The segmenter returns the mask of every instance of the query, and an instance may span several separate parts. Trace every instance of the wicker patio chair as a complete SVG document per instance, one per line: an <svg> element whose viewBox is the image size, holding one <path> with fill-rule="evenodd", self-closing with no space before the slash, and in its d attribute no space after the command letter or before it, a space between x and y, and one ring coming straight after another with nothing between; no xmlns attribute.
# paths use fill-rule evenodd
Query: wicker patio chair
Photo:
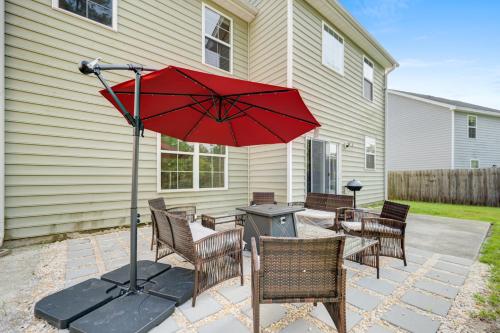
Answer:
<svg viewBox="0 0 500 333"><path fill-rule="evenodd" d="M356 210L347 210L342 225L345 232L349 234L365 237L374 238L378 239L380 248L379 255L402 259L405 266L407 265L405 251L405 238L406 220L410 206L389 201L385 201L380 215L358 209Z"/></svg>
<svg viewBox="0 0 500 333"><path fill-rule="evenodd" d="M253 198L251 202L249 203L252 205L271 204L276 204L274 192L253 192Z"/></svg>
<svg viewBox="0 0 500 333"><path fill-rule="evenodd" d="M194 308L196 301L196 297L204 291L226 280L239 276L241 285L244 283L243 272L243 260L242 256L243 244L243 229L233 229L222 232L215 232L209 229L212 234L197 240L193 238L192 230L187 219L177 214L173 214L160 210L152 210L156 220L157 234L157 244L156 261L173 253L178 254L194 266L195 274L195 287L193 293L192 305Z"/></svg>
<svg viewBox="0 0 500 333"><path fill-rule="evenodd" d="M282 238L261 236L259 240L260 257L257 253L255 237L251 239L252 295L253 321L254 333L260 332L260 304L277 303L315 303L322 302L330 315L339 333L346 333L346 270L342 267L343 261L344 236L338 236L327 238L306 239L294 238Z"/></svg>
<svg viewBox="0 0 500 333"><path fill-rule="evenodd" d="M163 210L174 214L178 214L187 218L189 222L193 222L196 218L196 206L179 206L167 208L165 204L164 198L157 198L148 200L149 206L151 212L152 228L151 251L155 242L156 234L156 228L154 227L156 222L151 209Z"/></svg>
<svg viewBox="0 0 500 333"><path fill-rule="evenodd" d="M302 206L302 207L316 210L320 210L332 212L335 212L335 218L334 225L328 229L334 230L338 232L341 228L341 223L344 219L345 211L353 208L353 196L347 195L342 195L322 193L316 193L312 192L307 194L305 202L292 202L288 205L298 206Z"/></svg>

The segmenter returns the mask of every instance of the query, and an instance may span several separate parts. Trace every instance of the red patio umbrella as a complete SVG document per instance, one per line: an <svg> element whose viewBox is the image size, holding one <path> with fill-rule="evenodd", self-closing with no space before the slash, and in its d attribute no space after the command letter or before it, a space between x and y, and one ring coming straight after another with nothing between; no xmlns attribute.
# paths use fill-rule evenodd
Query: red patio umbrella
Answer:
<svg viewBox="0 0 500 333"><path fill-rule="evenodd" d="M233 146L243 146L263 144L286 143L320 125L305 105L297 89L283 87L247 81L200 72L173 66L141 76L141 97L140 102L141 118L144 128L186 141L208 143ZM134 110L135 79L112 86L112 89L127 110ZM120 107L107 89L100 92L123 113Z"/></svg>
<svg viewBox="0 0 500 333"><path fill-rule="evenodd" d="M235 146L245 146L263 144L286 143L320 125L305 105L297 89L288 88L220 76L172 66L159 70L133 64L120 65L112 64L108 65L102 64L97 59L91 62L81 61L79 68L83 74L95 74L106 88L101 92L122 114L134 128L134 144L132 174L130 276L129 291L134 294L137 290L137 223L140 222L137 210L139 142L141 130L147 129L186 141ZM135 79L124 82L111 87L101 73L107 70L127 70L135 72ZM143 71L152 72L142 76Z"/></svg>

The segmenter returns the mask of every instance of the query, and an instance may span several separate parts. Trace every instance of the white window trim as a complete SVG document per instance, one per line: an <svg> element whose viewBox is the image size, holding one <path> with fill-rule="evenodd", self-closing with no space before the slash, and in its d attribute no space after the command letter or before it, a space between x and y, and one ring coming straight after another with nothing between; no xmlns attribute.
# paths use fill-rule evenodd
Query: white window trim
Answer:
<svg viewBox="0 0 500 333"><path fill-rule="evenodd" d="M375 72L375 65L373 61L369 58L364 55L363 54L362 63L362 77L361 75L362 83L362 93L363 99L371 103L373 103L374 98L374 94L375 88L374 90ZM364 79L365 81L364 72L364 67L365 59L371 63L372 64L373 72L373 77L371 82L372 84L372 98L371 100L365 97L365 90Z"/></svg>
<svg viewBox="0 0 500 333"><path fill-rule="evenodd" d="M321 46L322 60L322 64L326 67L332 70L336 73L342 76L344 76L345 68L345 48L346 42L344 37L335 29L327 23L324 21L322 21L321 32ZM324 45L323 39L324 27L326 26L336 33L342 40L342 43L344 47L343 50L343 60L342 67L340 71L326 63L325 60L323 49L323 43Z"/></svg>
<svg viewBox="0 0 500 333"><path fill-rule="evenodd" d="M162 189L161 186L161 134L157 132L157 192L160 193L183 192L195 192L216 191L229 190L229 171L228 167L229 155L229 148L227 145L225 151L224 170L224 182L225 186L217 188L199 188L199 156L221 156L223 155L204 153L199 153L199 143L194 143L194 152L176 152L181 154L192 155L193 157L193 188L185 189Z"/></svg>
<svg viewBox="0 0 500 333"><path fill-rule="evenodd" d="M118 9L118 0L112 0L112 25L111 27L88 18L74 13L59 7L59 0L52 0L52 8L60 12L83 20L97 25L116 32L118 31L118 17L117 13Z"/></svg>
<svg viewBox="0 0 500 333"><path fill-rule="evenodd" d="M467 130L467 138L470 139L474 140L477 139L477 129L478 125L477 120L478 122L478 117L476 115L472 115L468 114L466 118ZM475 128L475 137L473 138L472 139L469 135L469 129L471 128ZM469 117L474 117L475 119L475 126L470 126L469 123Z"/></svg>
<svg viewBox="0 0 500 333"><path fill-rule="evenodd" d="M233 74L233 51L234 47L233 38L233 19L229 16L203 2L202 3L202 27L201 42L202 46L201 50L202 54L202 64L220 71L227 73ZM205 9L208 8L213 11L226 18L230 21L230 42L229 44L223 41L216 39L211 36L206 36L205 27ZM208 37L230 48L230 62L229 66L230 70L228 71L225 70L207 63L205 59L205 37Z"/></svg>
<svg viewBox="0 0 500 333"><path fill-rule="evenodd" d="M373 171L376 170L376 164L377 146L377 141L375 137L365 136L364 139L363 150L364 148L364 169L367 170ZM366 152L366 142L367 138L373 139L375 142L375 153L371 154ZM367 168L367 155L373 155L374 157L374 168Z"/></svg>
<svg viewBox="0 0 500 333"><path fill-rule="evenodd" d="M470 159L469 166L470 169L479 169L480 167L480 160L478 159ZM478 166L477 168L473 168L472 165L472 161L477 161Z"/></svg>

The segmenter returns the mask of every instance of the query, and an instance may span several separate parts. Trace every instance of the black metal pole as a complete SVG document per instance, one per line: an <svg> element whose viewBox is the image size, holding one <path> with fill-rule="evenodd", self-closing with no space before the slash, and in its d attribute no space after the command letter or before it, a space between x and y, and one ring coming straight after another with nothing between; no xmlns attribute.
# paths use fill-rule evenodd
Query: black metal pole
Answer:
<svg viewBox="0 0 500 333"><path fill-rule="evenodd" d="M139 221L139 216L137 211L138 181L139 144L141 127L140 112L140 102L141 80L141 70L135 70L135 83L134 106L134 116L135 120L133 149L132 178L131 203L131 215L130 217L131 221L130 244L130 275L129 292L137 292L137 225Z"/></svg>

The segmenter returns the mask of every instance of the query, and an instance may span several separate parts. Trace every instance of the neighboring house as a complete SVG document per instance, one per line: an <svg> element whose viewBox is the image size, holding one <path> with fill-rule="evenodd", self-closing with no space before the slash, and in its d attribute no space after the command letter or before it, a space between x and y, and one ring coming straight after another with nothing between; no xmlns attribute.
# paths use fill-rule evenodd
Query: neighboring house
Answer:
<svg viewBox="0 0 500 333"><path fill-rule="evenodd" d="M394 90L388 90L387 152L388 158L387 164L388 170L456 169L500 166L500 110L480 106L468 103L421 94Z"/></svg>
<svg viewBox="0 0 500 333"><path fill-rule="evenodd" d="M160 68L171 64L233 77L298 88L310 109L322 125L320 129L287 145L279 145L237 148L185 143L147 131L140 150L139 201L143 222L149 221L147 199L164 195L168 205L195 204L200 212L224 212L235 207L247 205L252 191L275 191L279 202L304 199L306 191L343 192L343 185L352 178L360 179L366 187L359 193L359 201L365 203L383 199L385 190L385 92L387 73L398 64L336 1L324 0L216 0L203 2L195 0L137 1L10 0L5 2L5 86L5 153L5 164L0 165L5 173L5 223L0 222L0 230L5 225L5 238L9 240L129 224L131 155L131 131L119 114L98 92L102 88L96 79L78 73L77 62L101 56L106 63L141 63ZM107 73L113 84L131 77L120 73Z"/></svg>

